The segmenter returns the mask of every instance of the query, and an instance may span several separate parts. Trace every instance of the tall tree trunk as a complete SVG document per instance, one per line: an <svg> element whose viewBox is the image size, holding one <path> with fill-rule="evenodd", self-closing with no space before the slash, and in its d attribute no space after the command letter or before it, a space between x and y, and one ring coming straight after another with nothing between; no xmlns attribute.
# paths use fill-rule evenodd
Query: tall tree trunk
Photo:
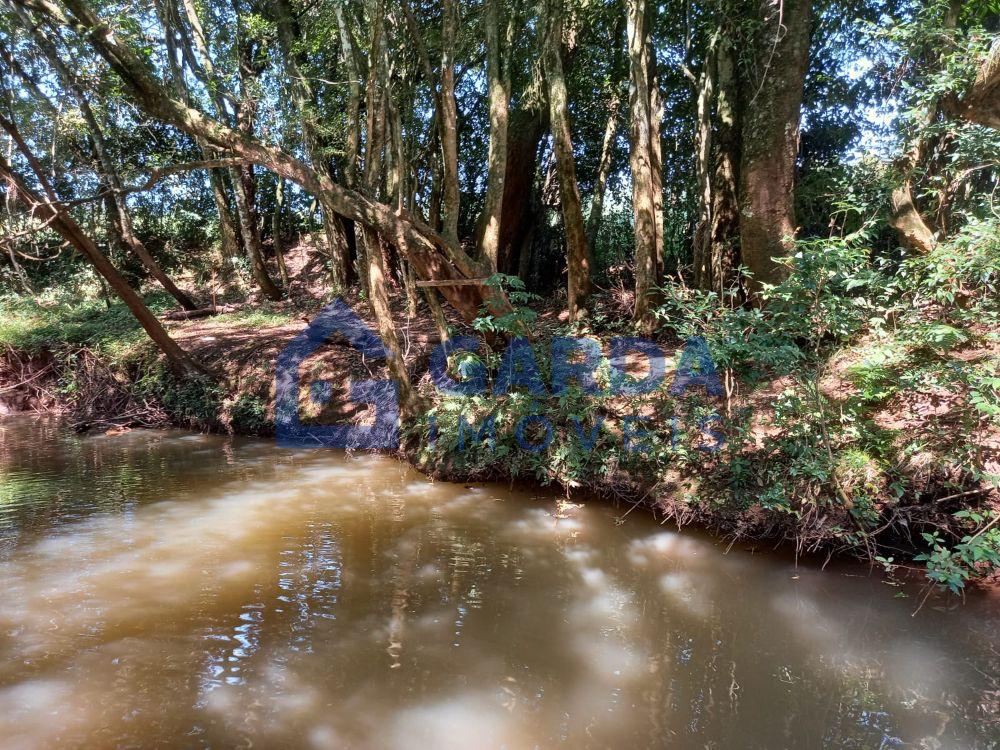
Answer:
<svg viewBox="0 0 1000 750"><path fill-rule="evenodd" d="M716 129L710 229L708 233L710 241L710 286L721 298L730 287L739 263L739 231L740 221L738 195L738 171L740 160L739 124L737 103L735 50L730 37L724 33L719 42L716 60Z"/></svg>
<svg viewBox="0 0 1000 750"><path fill-rule="evenodd" d="M706 54L705 66L695 82L698 93L697 104L696 165L699 188L699 217L694 236L694 283L699 289L715 292L721 300L732 281L733 272L738 264L738 239L740 222L738 200L739 135L737 117L734 50L727 25L720 25L713 36Z"/></svg>
<svg viewBox="0 0 1000 750"><path fill-rule="evenodd" d="M271 279L265 264L258 226L258 219L254 204L252 191L254 182L252 167L239 169L235 185L236 202L242 235L253 278L264 295L272 300L280 300L282 295Z"/></svg>
<svg viewBox="0 0 1000 750"><path fill-rule="evenodd" d="M364 189L375 198L379 195L383 174L383 151L389 149L386 142L386 87L387 81L384 44L385 0L372 0L373 34L369 57L369 73L366 98L367 118L365 153ZM367 289L370 308L375 318L381 339L388 353L388 366L396 386L402 414L406 416L413 414L415 397L394 323L387 288L387 271L382 252L380 235L370 226L362 229L367 267ZM401 231L393 238L402 253L406 243Z"/></svg>
<svg viewBox="0 0 1000 750"><path fill-rule="evenodd" d="M624 34L625 30L624 17L620 17L616 24L613 38L614 52L611 83L612 87L608 102L608 118L606 123L592 199L587 219L587 237L591 263L593 267L593 255L603 216L604 201L607 184L613 164L621 103L621 90L622 77L625 73L624 59L625 53L625 43Z"/></svg>
<svg viewBox="0 0 1000 750"><path fill-rule="evenodd" d="M713 202L712 143L712 114L718 65L718 51L720 32L717 28L709 43L703 67L697 79L691 78L696 86L695 168L698 187L699 211L693 242L693 273L695 286L703 290L711 290L713 286L711 249L712 245L711 231Z"/></svg>
<svg viewBox="0 0 1000 750"><path fill-rule="evenodd" d="M490 127L487 185L482 219L484 223L479 255L484 258L494 272L498 269L501 223L503 215L504 181L506 175L509 108L511 89L510 63L509 56L513 41L513 18L507 23L505 36L501 37L501 17L504 4L502 0L487 0L486 14L484 19L487 43L487 73Z"/></svg>
<svg viewBox="0 0 1000 750"><path fill-rule="evenodd" d="M234 176L235 194L242 235L251 265L253 277L264 295L272 300L281 300L281 292L274 284L267 270L261 241L259 216L256 207L256 181L253 164L246 164L237 170L238 174ZM236 50L240 96L236 112L237 128L245 137L254 135L258 111L258 80L263 68L263 62L251 45L240 20L238 0L232 0L234 13L237 19L236 28Z"/></svg>
<svg viewBox="0 0 1000 750"><path fill-rule="evenodd" d="M608 104L609 111L603 139L597 175L595 181L594 191L587 219L587 236L588 248L592 254L596 243L603 215L604 198L608 179L610 175L614 154L620 103L620 98L619 94L614 94Z"/></svg>
<svg viewBox="0 0 1000 750"><path fill-rule="evenodd" d="M543 0L545 14L543 21L544 34L543 61L549 101L550 124L557 167L567 248L568 296L568 311L571 320L576 320L585 313L590 290L589 255L579 190L576 175L571 126L567 102L568 97L561 59L563 0Z"/></svg>
<svg viewBox="0 0 1000 750"><path fill-rule="evenodd" d="M344 13L343 3L334 3L334 8L341 55L349 79L348 86L347 133L342 171L344 182L348 188L355 188L357 184L359 156L361 137L361 121L360 110L362 98L362 74L358 61L358 54L351 31ZM354 222L342 216L341 221L348 247L347 275L349 280L355 277L353 271L361 266L360 249L361 244L356 234ZM367 274L360 274L363 286L367 285ZM354 262L358 266L352 266L352 256Z"/></svg>
<svg viewBox="0 0 1000 750"><path fill-rule="evenodd" d="M663 244L661 167L659 136L659 97L652 50L650 6L647 0L628 0L628 44L630 68L630 165L632 174L635 245L635 264L636 292L634 321L648 332L653 324L650 308L652 293L659 280Z"/></svg>
<svg viewBox="0 0 1000 750"><path fill-rule="evenodd" d="M244 94L239 101L223 90L216 75L202 27L192 0L184 0L185 14L193 32L190 36L179 17L179 13L174 0L155 0L154 4L164 31L168 63L171 73L172 87L186 106L191 107L192 95L178 55L184 58L206 86L219 117L229 122L227 102L236 109L236 130L252 138L257 106L257 102L247 95L248 82L257 80L248 44L244 37L237 1L233 0L233 8L237 21L236 45L238 76ZM254 204L254 181L252 165L248 164L243 168L233 167L227 171L233 190L238 224L233 234L247 256L255 282L266 296L274 300L280 299L280 293L267 272L260 240L258 220ZM206 157L215 156L203 134L194 134ZM220 191L216 200L222 217L222 209L217 200L225 195Z"/></svg>
<svg viewBox="0 0 1000 750"><path fill-rule="evenodd" d="M361 101L361 83L362 75L357 63L357 55L351 32L346 19L342 3L336 1L334 8L342 57L349 78L348 91L347 135L344 162L344 183L350 188L355 187L357 175L361 129L360 109Z"/></svg>
<svg viewBox="0 0 1000 750"><path fill-rule="evenodd" d="M192 62L192 67L196 69L200 66L208 80L214 85L217 81L203 28L194 5L194 0L182 0L185 16L192 30L192 34L188 35L173 0L161 0L155 4L166 37L172 87L186 103L190 103L190 91L182 69L177 61L175 31L179 35L184 57ZM226 188L226 175L234 172L223 170L211 170L209 177L220 225L220 248L223 258L230 259L238 255L243 244L238 225L234 220ZM220 118L225 116L225 109L219 89L209 85ZM214 151L206 145L203 139L195 137L205 159L216 158Z"/></svg>
<svg viewBox="0 0 1000 750"><path fill-rule="evenodd" d="M763 6L763 27L755 39L754 52L760 77L750 81L745 93L751 97L744 109L742 162L740 171L741 189L741 261L753 275L747 287L752 300L758 301L762 285L779 283L784 276L784 266L773 259L789 256L796 231L793 196L799 139L800 112L808 63L813 0L768 0Z"/></svg>
<svg viewBox="0 0 1000 750"><path fill-rule="evenodd" d="M223 258L228 259L235 257L239 252L240 243L235 226L226 192L224 174L224 170L212 170L208 173L214 201L219 218L220 240L220 251ZM202 152L207 160L213 156L210 151L206 150Z"/></svg>
<svg viewBox="0 0 1000 750"><path fill-rule="evenodd" d="M313 168L332 178L328 161L323 155L316 120L316 99L308 78L304 75L296 48L296 42L300 33L288 0L274 0L274 11L286 74L291 83L290 88L294 102L299 114L300 130L305 151ZM326 241L334 294L340 294L346 289L349 279L348 242L340 220L332 210L331 205L320 200L320 208Z"/></svg>
<svg viewBox="0 0 1000 750"><path fill-rule="evenodd" d="M457 0L442 0L442 48L441 71L441 110L439 117L442 124L442 156L444 183L443 188L443 233L451 240L458 242L458 225L460 205L460 198L458 172L458 140L457 107L455 96L454 60L459 13Z"/></svg>
<svg viewBox="0 0 1000 750"><path fill-rule="evenodd" d="M539 102L524 104L511 114L510 120L504 183L504 191L498 243L498 268L502 273L517 274L521 252L532 233L534 224L537 217L526 197L531 195L538 167L539 146L548 128L548 109Z"/></svg>
<svg viewBox="0 0 1000 750"><path fill-rule="evenodd" d="M497 270L506 274L517 274L522 247L532 233L533 223L537 217L525 197L531 194L536 175L540 142L548 131L549 120L541 52L544 45L543 35L536 35L537 54L532 68L530 81L519 97L519 108L510 112L508 104L505 152L502 181L503 188L497 232ZM482 247L488 225L488 204L484 204L484 209L478 218L476 226L477 247ZM507 35L512 40L514 15L508 19Z"/></svg>
<svg viewBox="0 0 1000 750"><path fill-rule="evenodd" d="M4 178L28 211L52 228L88 260L97 272L123 301L152 340L163 353L172 368L180 374L191 375L208 372L205 368L194 359L172 339L135 290L131 287L100 250L96 244L59 204L43 173L36 169L38 161L25 153L37 178L46 190L48 201L36 194L12 168L5 158L0 157L0 177Z"/></svg>

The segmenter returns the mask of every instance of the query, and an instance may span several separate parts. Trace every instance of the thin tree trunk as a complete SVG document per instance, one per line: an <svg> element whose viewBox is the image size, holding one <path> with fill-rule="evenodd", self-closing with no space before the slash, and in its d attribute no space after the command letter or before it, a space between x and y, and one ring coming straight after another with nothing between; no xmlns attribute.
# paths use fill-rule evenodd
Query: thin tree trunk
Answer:
<svg viewBox="0 0 1000 750"><path fill-rule="evenodd" d="M220 250L223 259L230 259L238 255L240 244L236 227L233 221L230 205L226 194L224 170L209 170L209 178L214 201L219 218ZM212 158L211 152L203 149L203 154L206 159Z"/></svg>
<svg viewBox="0 0 1000 750"><path fill-rule="evenodd" d="M543 59L549 97L550 123L558 173L567 250L568 294L568 307L570 320L577 320L585 313L590 289L590 283L587 241L580 196L576 175L571 126L567 103L568 97L561 59L562 17L562 0L543 0L545 7L545 18L543 24L545 32Z"/></svg>
<svg viewBox="0 0 1000 750"><path fill-rule="evenodd" d="M597 241L603 216L603 207L607 183L611 170L617 132L617 127L620 104L620 98L616 93L610 101L608 117L602 142L601 152L595 184L593 197L587 219L587 236L588 248L592 254Z"/></svg>
<svg viewBox="0 0 1000 750"><path fill-rule="evenodd" d="M714 169L712 191L711 223L709 232L711 265L710 276L711 288L722 298L730 287L739 263L739 233L738 168L740 161L739 126L736 87L736 67L735 50L729 36L725 34L721 38L717 52L715 120L716 127Z"/></svg>
<svg viewBox="0 0 1000 750"><path fill-rule="evenodd" d="M411 415L416 401L393 320L386 281L386 268L383 258L380 236L372 227L363 227L362 235L366 249L367 271L367 290L370 307L375 318L381 339L388 353L388 367L396 385L402 415ZM382 155L386 145L386 97L384 84L387 80L383 42L385 14L385 0L373 0L373 33L369 59L369 74L366 97L367 119L365 154L364 189L373 197L379 194L382 175ZM402 253L406 241L401 231L394 238Z"/></svg>
<svg viewBox="0 0 1000 750"><path fill-rule="evenodd" d="M40 14L57 27L78 33L116 72L133 102L146 114L199 138L223 152L263 166L297 183L306 191L330 201L337 214L378 232L394 241L401 237L407 257L420 277L429 280L442 280L476 278L483 270L456 243L409 216L401 216L389 207L332 181L284 150L262 142L248 134L238 132L224 122L209 116L171 95L160 82L151 67L119 36L102 32L105 26L85 0L62 0L71 18L52 3L33 0L10 0L23 6L28 3L33 13ZM495 314L503 314L511 309L506 297L496 289L472 285L442 287L442 293L465 320L474 320L484 304Z"/></svg>
<svg viewBox="0 0 1000 750"><path fill-rule="evenodd" d="M334 2L334 6L342 57L349 77L348 90L348 101L347 134L344 164L344 176L346 187L353 188L356 183L361 132L360 108L361 100L361 73L358 68L356 52L341 2Z"/></svg>
<svg viewBox="0 0 1000 750"><path fill-rule="evenodd" d="M434 323L442 342L450 340L450 335L446 318L438 296L438 290L431 288L425 288L423 291L425 299L431 312Z"/></svg>
<svg viewBox="0 0 1000 750"><path fill-rule="evenodd" d="M779 283L785 275L785 268L777 259L788 256L793 249L796 230L793 196L799 139L800 113L809 55L812 0L768 0L764 5L763 27L755 42L755 55L761 75L760 80L752 81L746 92L750 99L746 107L743 125L741 179L741 260L752 274L748 287L751 300L758 301L762 285Z"/></svg>
<svg viewBox="0 0 1000 750"><path fill-rule="evenodd" d="M197 306L188 295L178 288L150 254L135 232L131 215L122 190L123 186L115 165L109 154L103 131L83 90L54 47L23 12L17 9L21 21L59 76L65 87L73 93L89 132L89 139L94 152L96 169L100 178L111 192L111 199L114 203L115 210L110 224L119 235L123 245L136 256L154 279L186 310L194 310Z"/></svg>
<svg viewBox="0 0 1000 750"><path fill-rule="evenodd" d="M361 82L363 77L358 60L358 54L342 3L334 3L334 8L341 56L349 79L348 90L347 133L343 165L343 177L347 188L355 188L357 184L359 155L361 139L361 120L360 111L362 96ZM367 286L367 274L360 271L363 265L363 238L358 238L353 221L340 217L349 251L353 250L355 267L351 266L351 253L348 254L347 278L353 278L355 269L363 287Z"/></svg>
<svg viewBox="0 0 1000 750"><path fill-rule="evenodd" d="M460 198L458 172L458 141L457 108L455 92L454 60L457 30L459 22L457 0L442 0L442 49L441 72L441 107L440 120L442 124L442 157L444 181L443 190L443 234L454 241L458 242L458 225L460 205Z"/></svg>
<svg viewBox="0 0 1000 750"><path fill-rule="evenodd" d="M693 273L695 286L703 290L713 289L712 266L712 239L711 235L713 202L712 143L712 114L718 65L717 55L721 30L717 29L709 42L703 68L695 82L697 94L696 104L695 167L698 189L699 208L693 243Z"/></svg>
<svg viewBox="0 0 1000 750"><path fill-rule="evenodd" d="M253 276L262 293L271 300L280 300L282 295L270 276L266 267L259 228L258 214L256 208L256 182L253 164L246 164L241 168L235 170L234 185L241 232L250 263ZM237 129L246 136L252 136L255 129L258 108L257 95L255 89L261 66L255 59L241 24L237 21L236 38L238 71L241 93L236 113ZM238 9L234 6L234 11L239 19Z"/></svg>
<svg viewBox="0 0 1000 750"><path fill-rule="evenodd" d="M302 138L306 153L314 169L332 177L327 160L323 156L314 111L316 104L314 92L300 66L295 47L296 41L300 34L288 0L275 0L274 7L286 74L290 81L290 89L298 112ZM349 276L347 239L339 219L332 211L330 206L320 201L320 208L326 239L334 294L342 293L346 288Z"/></svg>
<svg viewBox="0 0 1000 750"><path fill-rule="evenodd" d="M280 300L282 295L279 289L275 286L268 273L265 264L257 224L256 212L253 208L252 199L248 192L248 183L252 181L252 173L248 175L242 170L236 170L240 173L236 176L235 185L236 205L246 252L251 266L251 273L256 283L265 296L272 300Z"/></svg>
<svg viewBox="0 0 1000 750"><path fill-rule="evenodd" d="M275 204L272 216L272 241L275 257L278 265L281 282L287 293L290 288L289 278L284 255L284 250L281 236L282 224L282 216L284 204L284 178L279 175L276 177Z"/></svg>
<svg viewBox="0 0 1000 750"><path fill-rule="evenodd" d="M624 18L620 18L613 37L615 46L614 65L612 75L612 90L608 103L608 117L603 137L600 157L593 195L587 219L587 236L591 263L593 267L593 256L603 216L604 201L607 183L613 164L621 101L620 87L622 82L618 76L623 73L625 44L624 35L625 27Z"/></svg>
<svg viewBox="0 0 1000 750"><path fill-rule="evenodd" d="M628 0L628 43L630 66L630 162L633 186L636 294L634 316L635 322L648 332L652 327L650 307L652 293L659 280L659 271L663 240L662 220L660 208L662 204L661 169L659 150L659 99L653 66L650 21L650 9L647 0Z"/></svg>
<svg viewBox="0 0 1000 750"><path fill-rule="evenodd" d="M190 104L190 92L182 70L177 64L173 31L177 30L182 38L185 58L192 60L192 67L197 69L196 61L201 66L207 79L215 86L216 79L205 35L193 0L182 0L185 14L193 33L188 37L171 0L164 0L156 4L165 33L173 86L184 102ZM244 245L227 196L225 170L211 170L209 177L220 225L220 251L224 259L235 258ZM224 117L225 109L219 88L210 86L219 116ZM203 139L195 137L205 159L215 158L216 154L205 144ZM194 46L198 57L190 50L189 46Z"/></svg>

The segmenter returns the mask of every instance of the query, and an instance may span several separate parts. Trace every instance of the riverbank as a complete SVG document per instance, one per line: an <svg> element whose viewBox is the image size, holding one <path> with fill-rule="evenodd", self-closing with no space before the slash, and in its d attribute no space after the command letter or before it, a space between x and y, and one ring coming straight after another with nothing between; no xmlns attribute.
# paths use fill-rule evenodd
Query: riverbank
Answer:
<svg viewBox="0 0 1000 750"><path fill-rule="evenodd" d="M754 351L736 354L707 337L722 393L698 385L672 394L689 329L665 324L652 339L666 353L664 379L651 393L594 395L572 388L557 397L549 391L551 340L560 336L589 336L609 355L613 339L630 333L614 297L601 297L586 328L570 328L561 318L558 304L536 305L532 346L546 393L444 395L432 382L429 359L440 340L428 314L408 317L402 302L395 314L409 371L421 399L420 410L404 424L398 456L432 477L453 481L526 481L562 487L568 496L588 494L616 501L624 514L643 511L676 525L696 524L733 539L793 543L797 551L863 556L888 566L927 566L933 579L956 590L991 575L992 559L965 545L1000 506L1000 495L990 476L1000 474L1000 431L976 412L974 372L1000 360L996 338L977 332L944 352L885 334L831 352L816 362ZM323 307L319 297L300 293L288 302L230 306L222 314L165 322L173 338L218 374L214 379L178 381L128 316L116 306L38 306L11 311L1 329L0 409L60 412L76 429L114 431L167 424L200 431L266 436L275 434L275 360ZM374 414L349 400L350 381L388 378L388 371L360 355L336 334L299 367L303 383L327 382L330 397L320 405L305 386L299 402L305 422L369 424ZM932 382L911 390L900 386L905 377L950 369L966 379L959 389ZM494 379L505 345L483 343L474 358ZM624 368L637 379L647 375L641 357ZM452 335L479 336L478 332L451 319ZM594 375L608 394L607 362ZM354 305L356 313L374 329L364 305Z"/></svg>

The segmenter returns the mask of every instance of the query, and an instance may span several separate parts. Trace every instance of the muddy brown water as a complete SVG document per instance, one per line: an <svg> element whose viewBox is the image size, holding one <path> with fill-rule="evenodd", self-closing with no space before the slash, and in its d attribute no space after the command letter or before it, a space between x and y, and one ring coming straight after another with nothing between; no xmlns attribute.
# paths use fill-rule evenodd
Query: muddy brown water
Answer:
<svg viewBox="0 0 1000 750"><path fill-rule="evenodd" d="M473 749L480 748L993 748L1000 742L1000 601L973 597L963 605L934 598L914 617L921 590L890 585L865 567L842 565L824 570L786 558L733 549L693 532L678 533L637 512L616 524L622 510L596 503L577 508L557 507L555 494L433 483L389 458L279 449L269 442L142 430L118 436L79 437L53 422L16 418L0 422L0 748L216 747Z"/></svg>

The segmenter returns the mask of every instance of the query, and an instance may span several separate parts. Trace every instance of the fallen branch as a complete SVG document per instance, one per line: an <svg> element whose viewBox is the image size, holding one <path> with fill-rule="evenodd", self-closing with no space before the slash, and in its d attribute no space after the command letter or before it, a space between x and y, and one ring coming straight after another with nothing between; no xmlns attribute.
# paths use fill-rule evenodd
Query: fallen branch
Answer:
<svg viewBox="0 0 1000 750"><path fill-rule="evenodd" d="M172 321L197 319L236 311L238 307L234 305L224 305L220 306L212 306L189 311L181 310L170 311L161 315L162 319Z"/></svg>
<svg viewBox="0 0 1000 750"><path fill-rule="evenodd" d="M0 389L0 394L11 392L19 389L37 379L52 369L54 365L50 364L30 377L16 384Z"/></svg>
<svg viewBox="0 0 1000 750"><path fill-rule="evenodd" d="M467 286L485 286L487 281L485 278L464 278L462 279L428 280L419 280L415 282L416 286L421 288L436 287Z"/></svg>

